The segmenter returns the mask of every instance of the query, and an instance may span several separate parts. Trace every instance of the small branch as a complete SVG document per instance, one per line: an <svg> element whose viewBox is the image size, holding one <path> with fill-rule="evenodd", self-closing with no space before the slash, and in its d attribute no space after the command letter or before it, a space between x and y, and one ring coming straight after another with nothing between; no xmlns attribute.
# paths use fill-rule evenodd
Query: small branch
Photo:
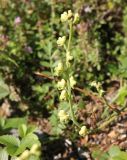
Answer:
<svg viewBox="0 0 127 160"><path fill-rule="evenodd" d="M117 115L115 115L108 120L101 124L98 128L98 130L100 130L104 128L108 125L113 121L116 119L117 119Z"/></svg>
<svg viewBox="0 0 127 160"><path fill-rule="evenodd" d="M53 77L49 77L49 76L43 73L38 72L34 72L35 75L42 77L47 78L51 80L55 80L54 79Z"/></svg>

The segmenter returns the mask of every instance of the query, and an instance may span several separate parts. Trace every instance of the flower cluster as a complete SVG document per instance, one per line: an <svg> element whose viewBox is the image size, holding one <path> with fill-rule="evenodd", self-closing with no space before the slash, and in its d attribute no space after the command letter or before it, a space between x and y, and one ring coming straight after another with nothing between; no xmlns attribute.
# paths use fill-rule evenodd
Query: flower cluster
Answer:
<svg viewBox="0 0 127 160"><path fill-rule="evenodd" d="M69 51L67 51L66 56L66 65L68 68L72 65L70 63L73 59L73 57Z"/></svg>
<svg viewBox="0 0 127 160"><path fill-rule="evenodd" d="M63 100L67 100L67 91L65 89L61 91L60 98L61 102Z"/></svg>
<svg viewBox="0 0 127 160"><path fill-rule="evenodd" d="M57 45L59 46L63 46L65 44L66 38L64 35L63 37L59 37L57 41Z"/></svg>
<svg viewBox="0 0 127 160"><path fill-rule="evenodd" d="M60 75L63 70L63 65L60 61L55 69L55 75L58 76Z"/></svg>
<svg viewBox="0 0 127 160"><path fill-rule="evenodd" d="M66 36L62 36L64 37L59 37L57 41L57 45L60 47L67 48L65 51L66 52L65 55L66 59L65 57L65 65L60 61L56 67L55 68L55 75L57 76L61 76L61 74L63 74L65 70L71 66L71 63L74 57L73 56L70 51L67 47L65 43L67 41ZM76 84L76 82L73 76L72 75L68 75L68 79L66 79L66 80L62 78L58 83L57 86L58 90L62 91L61 92L60 96L60 100L67 100L68 94L68 87L67 85L69 81L69 83L71 88L75 88L74 87ZM76 19L77 21L78 16L78 12L77 14L73 14L71 10L70 10L66 12L65 11L62 15L61 13L61 22L67 22L68 20L72 20L67 23L72 24ZM68 42L69 44L69 39Z"/></svg>
<svg viewBox="0 0 127 160"><path fill-rule="evenodd" d="M58 114L59 118L61 122L66 121L68 120L69 116L64 110L60 110Z"/></svg>
<svg viewBox="0 0 127 160"><path fill-rule="evenodd" d="M69 11L63 13L62 15L61 13L61 22L67 22L69 20L73 20L73 24L76 24L79 20L79 14L77 13L73 14L71 10L67 10Z"/></svg>
<svg viewBox="0 0 127 160"><path fill-rule="evenodd" d="M57 46L64 50L63 54L61 54L61 60L55 68L55 76L58 76L58 79L60 79L57 83L57 87L60 92L61 92L59 98L62 101L67 101L69 105L68 111L69 109L70 111L71 112L66 111L63 109L58 111L58 116L60 120L60 122L67 122L69 118L70 119L71 119L76 126L80 128L81 127L80 126L76 120L73 109L73 103L72 90L76 84L76 81L73 76L71 70L71 65L72 67L74 57L73 56L71 52L71 46L70 48L72 37L72 33L73 25L77 23L79 19L79 13L73 14L71 10L68 11L61 14L61 21L62 23L65 22L68 24L70 30L69 31L69 39L66 39L67 36L59 37L57 41ZM79 134L82 136L86 135L87 131L86 127L84 126L80 129Z"/></svg>
<svg viewBox="0 0 127 160"><path fill-rule="evenodd" d="M62 80L58 82L57 87L59 90L63 90L64 89L66 85L66 82L63 78Z"/></svg>
<svg viewBox="0 0 127 160"><path fill-rule="evenodd" d="M75 88L74 87L76 84L76 82L73 76L72 75L69 79L71 88Z"/></svg>
<svg viewBox="0 0 127 160"><path fill-rule="evenodd" d="M93 83L92 81L90 85L93 87L95 87L100 96L102 96L104 92L104 90L103 90L100 82L93 81Z"/></svg>

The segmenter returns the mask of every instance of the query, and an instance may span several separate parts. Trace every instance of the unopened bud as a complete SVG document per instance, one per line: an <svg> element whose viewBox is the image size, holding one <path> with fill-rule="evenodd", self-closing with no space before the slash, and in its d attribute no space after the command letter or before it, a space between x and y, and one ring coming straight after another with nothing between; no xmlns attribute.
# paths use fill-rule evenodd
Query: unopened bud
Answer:
<svg viewBox="0 0 127 160"><path fill-rule="evenodd" d="M74 19L73 24L77 24L79 20L79 14L77 13L74 15Z"/></svg>
<svg viewBox="0 0 127 160"><path fill-rule="evenodd" d="M86 126L82 126L79 132L79 135L84 136L87 134L87 130Z"/></svg>
<svg viewBox="0 0 127 160"><path fill-rule="evenodd" d="M55 66L55 75L58 76L59 76L59 75L63 70L63 65L60 61L57 66L56 68Z"/></svg>
<svg viewBox="0 0 127 160"><path fill-rule="evenodd" d="M63 46L66 40L66 37L64 35L63 37L59 37L57 41L57 45L59 46Z"/></svg>
<svg viewBox="0 0 127 160"><path fill-rule="evenodd" d="M71 88L75 88L74 87L76 84L76 82L73 76L71 76L69 80L70 80L70 84Z"/></svg>
<svg viewBox="0 0 127 160"><path fill-rule="evenodd" d="M59 117L61 122L66 121L67 121L69 117L67 113L63 110L60 110L58 114Z"/></svg>
<svg viewBox="0 0 127 160"><path fill-rule="evenodd" d="M66 82L63 78L62 80L58 82L57 87L59 90L63 90L65 88Z"/></svg>
<svg viewBox="0 0 127 160"><path fill-rule="evenodd" d="M61 14L61 22L66 22L68 20L68 16L67 12L65 12Z"/></svg>
<svg viewBox="0 0 127 160"><path fill-rule="evenodd" d="M72 17L73 15L72 11L70 10L68 10L68 19Z"/></svg>
<svg viewBox="0 0 127 160"><path fill-rule="evenodd" d="M60 95L60 100L66 100L67 98L67 94L66 90L62 90L61 94Z"/></svg>

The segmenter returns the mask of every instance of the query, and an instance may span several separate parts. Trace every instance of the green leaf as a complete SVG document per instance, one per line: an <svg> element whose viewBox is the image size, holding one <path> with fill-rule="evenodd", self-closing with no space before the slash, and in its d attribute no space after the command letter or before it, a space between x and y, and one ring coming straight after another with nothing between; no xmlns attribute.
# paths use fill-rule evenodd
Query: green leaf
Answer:
<svg viewBox="0 0 127 160"><path fill-rule="evenodd" d="M18 148L17 146L8 146L6 149L9 155L11 156L15 156L15 154Z"/></svg>
<svg viewBox="0 0 127 160"><path fill-rule="evenodd" d="M1 78L0 80L0 99L1 99L5 97L10 93L9 88L4 82Z"/></svg>
<svg viewBox="0 0 127 160"><path fill-rule="evenodd" d="M8 154L6 150L1 148L0 149L0 160L8 160Z"/></svg>
<svg viewBox="0 0 127 160"><path fill-rule="evenodd" d="M122 87L118 90L117 96L116 94L115 98L112 100L112 104L115 100L116 101L118 105L124 105L126 96L127 96L127 86L126 85Z"/></svg>
<svg viewBox="0 0 127 160"><path fill-rule="evenodd" d="M50 63L46 61L43 61L39 63L44 67L46 67L50 68Z"/></svg>
<svg viewBox="0 0 127 160"><path fill-rule="evenodd" d="M0 143L7 146L11 146L14 147L12 146L18 147L20 144L20 140L17 138L11 135L2 135L4 136L0 136Z"/></svg>
<svg viewBox="0 0 127 160"><path fill-rule="evenodd" d="M13 64L17 67L18 67L18 65L16 61L7 55L3 54L2 53L1 59L5 60L12 63Z"/></svg>
<svg viewBox="0 0 127 160"><path fill-rule="evenodd" d="M15 155L19 155L21 153L27 148L31 149L29 148L31 148L33 144L37 143L40 144L40 143L37 136L34 134L28 134L28 135L24 137L21 141L20 145L15 154Z"/></svg>
<svg viewBox="0 0 127 160"><path fill-rule="evenodd" d="M55 109L52 113L52 114L49 119L50 119L50 122L52 126L52 133L57 135L61 134L66 127L66 125L62 123L61 124L58 118L58 111L56 110Z"/></svg>
<svg viewBox="0 0 127 160"><path fill-rule="evenodd" d="M9 118L6 120L4 128L6 129L7 128L17 128L20 126L18 125L25 124L26 124L26 119L27 121L26 117L22 118Z"/></svg>
<svg viewBox="0 0 127 160"><path fill-rule="evenodd" d="M33 125L29 125L27 129L27 134L33 133L36 129L37 128Z"/></svg>
<svg viewBox="0 0 127 160"><path fill-rule="evenodd" d="M92 153L92 157L95 159L104 160L109 160L109 155L107 153L100 151L102 150L97 149Z"/></svg>
<svg viewBox="0 0 127 160"><path fill-rule="evenodd" d="M111 157L113 157L120 154L121 151L120 150L118 146L112 146L109 150L108 152Z"/></svg>
<svg viewBox="0 0 127 160"><path fill-rule="evenodd" d="M125 152L120 151L116 156L113 156L113 160L127 160L127 153Z"/></svg>
<svg viewBox="0 0 127 160"><path fill-rule="evenodd" d="M5 124L5 119L4 118L0 118L0 129L3 129Z"/></svg>
<svg viewBox="0 0 127 160"><path fill-rule="evenodd" d="M20 125L18 129L19 133L20 138L21 137L24 137L26 134L27 130L27 126L25 124L21 124L23 125Z"/></svg>

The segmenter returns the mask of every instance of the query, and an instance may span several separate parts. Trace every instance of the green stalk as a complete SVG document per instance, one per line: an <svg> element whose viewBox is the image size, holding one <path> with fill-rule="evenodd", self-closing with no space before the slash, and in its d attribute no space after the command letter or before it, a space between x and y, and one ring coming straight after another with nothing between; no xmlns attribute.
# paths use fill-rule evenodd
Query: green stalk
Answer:
<svg viewBox="0 0 127 160"><path fill-rule="evenodd" d="M75 117L73 109L72 97L71 92L72 94L71 89L70 82L68 78L67 83L68 95L68 99L70 110L72 120L75 125L80 128L80 126ZM68 75L68 77L69 77L69 76Z"/></svg>
<svg viewBox="0 0 127 160"><path fill-rule="evenodd" d="M72 27L72 22L70 22L69 26L70 28L69 37L67 50L69 51L70 49L72 37L73 28Z"/></svg>
<svg viewBox="0 0 127 160"><path fill-rule="evenodd" d="M67 75L67 84L68 98L69 106L70 108L71 118L73 122L76 126L80 128L80 126L75 117L73 109L73 104L72 100L73 102L71 88L69 78L69 72ZM72 21L70 21L69 25L70 29L69 36L68 45L66 50L67 51L65 52L70 51L71 42L72 38L73 27L72 26Z"/></svg>

